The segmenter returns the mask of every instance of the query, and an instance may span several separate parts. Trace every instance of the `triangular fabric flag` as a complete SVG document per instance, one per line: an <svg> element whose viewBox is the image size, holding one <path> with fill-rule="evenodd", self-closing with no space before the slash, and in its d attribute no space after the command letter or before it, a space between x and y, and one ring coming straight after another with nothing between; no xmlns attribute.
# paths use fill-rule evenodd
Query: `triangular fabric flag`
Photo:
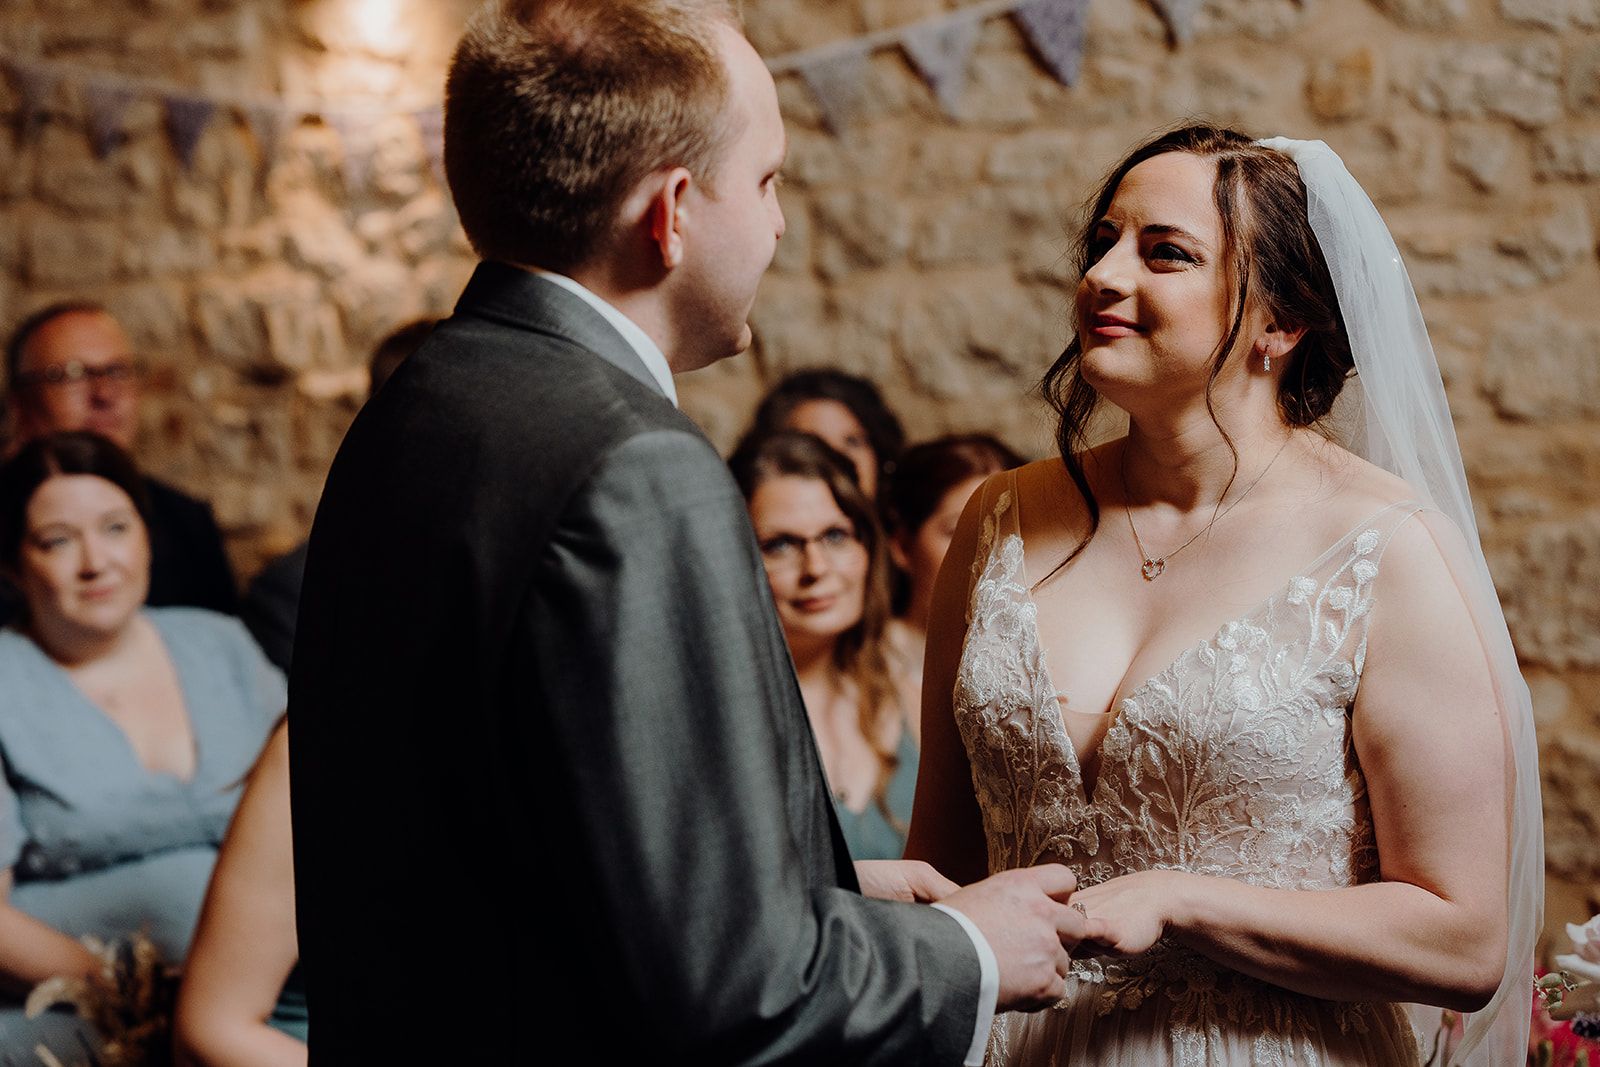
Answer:
<svg viewBox="0 0 1600 1067"><path fill-rule="evenodd" d="M91 81L86 84L85 89L89 112L88 116L91 145L96 158L103 159L126 140L126 132L123 123L127 109L136 96L135 91L123 85L112 83Z"/></svg>
<svg viewBox="0 0 1600 1067"><path fill-rule="evenodd" d="M836 136L842 134L859 111L867 72L868 51L865 47L852 45L821 58L801 63L799 71L819 104L825 123Z"/></svg>
<svg viewBox="0 0 1600 1067"><path fill-rule="evenodd" d="M186 171L191 169L197 147L217 108L216 102L207 99L181 96L167 96L164 100L168 136L175 152Z"/></svg>
<svg viewBox="0 0 1600 1067"><path fill-rule="evenodd" d="M969 62L980 35L981 27L977 19L956 18L912 27L905 34L901 43L906 55L933 92L946 114L955 117L966 85Z"/></svg>
<svg viewBox="0 0 1600 1067"><path fill-rule="evenodd" d="M425 157L436 180L441 188L446 187L447 183L444 167L444 118L442 106L417 110L413 115L417 124Z"/></svg>
<svg viewBox="0 0 1600 1067"><path fill-rule="evenodd" d="M1179 44L1187 44L1193 37L1193 22L1202 0L1155 0L1155 5L1167 24L1175 42Z"/></svg>
<svg viewBox="0 0 1600 1067"><path fill-rule="evenodd" d="M1058 81L1069 86L1076 82L1082 57L1086 26L1087 0L1027 0L1013 12L1013 16L1040 60Z"/></svg>
<svg viewBox="0 0 1600 1067"><path fill-rule="evenodd" d="M18 118L20 140L29 141L42 125L48 112L50 101L60 80L60 73L51 67L32 66L13 61L4 61L20 96L21 107Z"/></svg>
<svg viewBox="0 0 1600 1067"><path fill-rule="evenodd" d="M276 158L283 138L293 123L294 117L282 107L269 104L249 104L240 107L246 123L258 146L263 174L270 170Z"/></svg>
<svg viewBox="0 0 1600 1067"><path fill-rule="evenodd" d="M324 120L339 134L343 151L343 172L347 193L356 194L365 189L369 179L375 147L373 132L373 120L371 114L352 112L328 112L323 115Z"/></svg>

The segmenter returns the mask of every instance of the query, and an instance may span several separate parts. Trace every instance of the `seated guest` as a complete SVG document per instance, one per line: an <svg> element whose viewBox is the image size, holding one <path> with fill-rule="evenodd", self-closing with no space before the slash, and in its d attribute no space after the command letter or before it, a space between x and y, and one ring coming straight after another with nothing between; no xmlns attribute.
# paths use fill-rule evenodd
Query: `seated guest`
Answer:
<svg viewBox="0 0 1600 1067"><path fill-rule="evenodd" d="M890 535L889 548L896 565L909 577L909 594L906 610L889 624L889 637L898 659L897 664L920 694L927 623L936 578L957 523L970 496L988 475L1020 466L1025 461L997 439L985 434L950 435L911 447L903 453L885 485L883 504ZM920 715L911 718L913 732L920 744Z"/></svg>
<svg viewBox="0 0 1600 1067"><path fill-rule="evenodd" d="M97 434L76 432L36 437L0 467L0 567L23 596L23 613L0 637L0 889L0 983L18 997L48 976L85 974L96 962L77 939L88 934L107 942L143 931L170 963L182 962L224 831L249 770L285 705L285 684L236 619L198 608L143 608L151 567L144 480L117 445ZM58 1013L26 1021L18 1000L0 1002L0 1048L30 1049L41 1043L71 1060L83 1051L75 1021Z"/></svg>
<svg viewBox="0 0 1600 1067"><path fill-rule="evenodd" d="M250 778L220 852L188 960L176 1011L174 1034L178 1058L192 1067L306 1067L308 1022L297 963L288 764L287 727L279 725Z"/></svg>
<svg viewBox="0 0 1600 1067"><path fill-rule="evenodd" d="M7 404L12 429L11 452L43 434L83 430L100 433L131 453L138 430L139 386L144 367L119 323L101 306L87 301L52 305L30 316L14 332L6 348ZM148 602L152 606L191 606L231 613L237 611L237 592L220 533L209 506L154 478L144 477L152 561ZM0 624L10 615L6 604L0 601Z"/></svg>
<svg viewBox="0 0 1600 1067"><path fill-rule="evenodd" d="M791 374L769 392L758 407L746 436L748 440L786 430L814 434L854 463L860 488L870 500L877 501L882 477L893 468L905 443L901 423L884 401L877 388L869 380L832 369L812 369Z"/></svg>
<svg viewBox="0 0 1600 1067"><path fill-rule="evenodd" d="M777 609L852 859L899 859L912 808L918 756L907 721L919 710L890 666L884 631L889 615L886 548L873 505L858 484L850 461L810 434L782 433L748 440L729 462L747 503Z"/></svg>
<svg viewBox="0 0 1600 1067"><path fill-rule="evenodd" d="M287 673L291 663L299 600L306 559L306 544L303 540L297 547L267 565L250 585L242 610L242 618L270 660ZM369 399L399 366L432 332L437 320L428 319L415 321L391 333L375 348L369 363Z"/></svg>

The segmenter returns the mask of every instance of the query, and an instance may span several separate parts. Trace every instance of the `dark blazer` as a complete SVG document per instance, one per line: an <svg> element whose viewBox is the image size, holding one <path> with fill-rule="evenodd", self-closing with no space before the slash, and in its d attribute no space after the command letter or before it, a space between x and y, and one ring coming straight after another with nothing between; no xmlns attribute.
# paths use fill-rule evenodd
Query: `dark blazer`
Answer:
<svg viewBox="0 0 1600 1067"><path fill-rule="evenodd" d="M314 1065L403 1062L540 1063L571 1041L600 1063L958 1063L972 1039L979 981L977 955L956 921L931 908L866 900L857 892L741 497L712 445L664 398L636 355L599 313L557 285L505 265L481 264L455 311L358 416L334 463L311 535L289 701L297 896Z"/></svg>
<svg viewBox="0 0 1600 1067"><path fill-rule="evenodd" d="M291 551L269 562L251 582L240 608L241 618L270 661L286 672L290 670L307 547L303 541Z"/></svg>

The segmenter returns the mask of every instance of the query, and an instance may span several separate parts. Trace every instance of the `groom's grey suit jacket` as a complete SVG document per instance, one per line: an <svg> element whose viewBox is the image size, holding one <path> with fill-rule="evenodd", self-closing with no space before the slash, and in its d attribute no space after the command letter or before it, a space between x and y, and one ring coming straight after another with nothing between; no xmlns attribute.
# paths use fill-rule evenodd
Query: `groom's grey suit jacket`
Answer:
<svg viewBox="0 0 1600 1067"><path fill-rule="evenodd" d="M571 1040L601 1063L958 1063L972 1040L980 976L974 947L955 920L933 909L863 899L840 836L742 499L713 446L662 395L635 353L595 309L551 282L499 264L481 264L451 317L361 412L338 453L312 530L289 700L298 921L309 999L312 1064L541 1063Z"/></svg>

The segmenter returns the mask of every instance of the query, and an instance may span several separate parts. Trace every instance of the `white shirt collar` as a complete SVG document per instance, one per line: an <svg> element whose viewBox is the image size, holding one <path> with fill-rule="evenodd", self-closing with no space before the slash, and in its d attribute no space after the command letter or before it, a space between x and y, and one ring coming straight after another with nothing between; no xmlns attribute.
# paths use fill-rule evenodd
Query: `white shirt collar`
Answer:
<svg viewBox="0 0 1600 1067"><path fill-rule="evenodd" d="M670 367L664 354L657 344L635 323L613 306L572 278L550 271L532 268L533 273L558 285L582 299L592 307L613 326L636 353L670 402L677 407L678 399Z"/></svg>

